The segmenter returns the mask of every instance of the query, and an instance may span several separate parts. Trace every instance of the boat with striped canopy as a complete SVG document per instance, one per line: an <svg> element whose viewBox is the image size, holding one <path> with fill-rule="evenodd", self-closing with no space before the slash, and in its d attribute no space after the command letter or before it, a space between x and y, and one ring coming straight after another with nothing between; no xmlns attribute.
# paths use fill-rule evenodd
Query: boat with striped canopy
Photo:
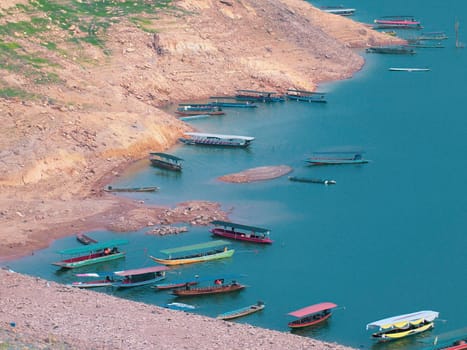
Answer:
<svg viewBox="0 0 467 350"><path fill-rule="evenodd" d="M58 251L59 254L64 255L73 256L71 257L51 264L64 268L75 268L122 258L125 256L125 252L120 252L117 247L128 244L128 240L114 240L110 241L92 244L82 247L75 248Z"/></svg>
<svg viewBox="0 0 467 350"><path fill-rule="evenodd" d="M421 333L429 330L434 327L434 320L440 316L438 312L429 310L431 311L421 311L387 318L372 322L366 325L366 330L376 328L377 330L371 337L384 341L394 340Z"/></svg>
<svg viewBox="0 0 467 350"><path fill-rule="evenodd" d="M226 238L248 242L257 243L270 244L274 242L269 238L270 233L270 229L246 225L230 222L218 220L215 220L210 223L216 226L210 230L211 234Z"/></svg>
<svg viewBox="0 0 467 350"><path fill-rule="evenodd" d="M169 256L166 258L161 258L150 256L151 259L161 264L170 266L173 265L189 264L221 259L231 257L235 251L234 249L228 249L230 242L223 240L217 240L209 242L162 250L160 252ZM193 252L187 255L183 254L179 255L181 253L185 253L188 252Z"/></svg>
<svg viewBox="0 0 467 350"><path fill-rule="evenodd" d="M302 328L315 325L319 323L323 322L329 318L332 314L331 310L337 307L337 305L331 302L324 302L312 305L291 312L287 314L294 317L298 319L288 323L288 326L293 329Z"/></svg>
<svg viewBox="0 0 467 350"><path fill-rule="evenodd" d="M186 132L185 135L189 137L179 138L179 141L185 144L191 145L217 146L222 147L248 147L254 139L254 137L246 136L234 135L216 134L206 133L190 132Z"/></svg>
<svg viewBox="0 0 467 350"><path fill-rule="evenodd" d="M220 314L216 317L217 319L228 320L229 320L249 315L250 314L263 310L265 308L265 304L261 301L258 301L257 303L231 311Z"/></svg>

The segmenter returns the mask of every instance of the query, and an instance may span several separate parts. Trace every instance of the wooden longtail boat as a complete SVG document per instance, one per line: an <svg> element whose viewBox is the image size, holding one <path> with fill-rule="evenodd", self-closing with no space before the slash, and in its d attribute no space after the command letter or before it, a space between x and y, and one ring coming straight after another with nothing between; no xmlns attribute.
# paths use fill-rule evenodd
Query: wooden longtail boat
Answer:
<svg viewBox="0 0 467 350"><path fill-rule="evenodd" d="M325 94L321 92L314 92L303 90L292 89L288 89L286 93L287 99L291 100L309 102L313 102L326 103Z"/></svg>
<svg viewBox="0 0 467 350"><path fill-rule="evenodd" d="M231 249L228 249L229 242L221 240L214 241L176 248L163 250L160 252L170 256L167 258L158 258L151 256L149 257L153 260L164 265L174 265L189 264L221 259L230 257L234 254L235 250ZM172 257L172 254L184 253L189 251L199 251L196 253ZM211 249L223 246L225 248L219 249Z"/></svg>
<svg viewBox="0 0 467 350"><path fill-rule="evenodd" d="M347 152L316 152L313 156L305 161L311 165L334 165L357 164L362 164L367 163L370 161L363 158L361 153ZM325 153L330 155L325 157L321 156L318 156L319 153L325 154ZM353 155L350 157L343 154L349 153Z"/></svg>
<svg viewBox="0 0 467 350"><path fill-rule="evenodd" d="M159 190L159 187L154 186L144 187L140 187L120 188L115 188L111 186L106 186L108 187L103 190L106 192L154 192Z"/></svg>
<svg viewBox="0 0 467 350"><path fill-rule="evenodd" d="M263 302L259 301L255 304L254 304L235 310L227 312L221 314L216 317L217 319L228 320L229 320L245 316L262 310L265 308L265 304Z"/></svg>
<svg viewBox="0 0 467 350"><path fill-rule="evenodd" d="M285 100L284 96L279 95L277 92L260 91L254 90L237 90L235 97L238 100L250 101L259 102L284 102Z"/></svg>
<svg viewBox="0 0 467 350"><path fill-rule="evenodd" d="M407 46L373 46L367 48L366 51L368 53L390 54L406 54L412 55L416 53L413 49Z"/></svg>
<svg viewBox="0 0 467 350"><path fill-rule="evenodd" d="M198 287L194 288L187 286L183 288L175 289L172 292L172 294L178 296L194 296L215 294L226 293L237 291L244 289L246 286L233 281L229 284L216 284L212 286L202 287Z"/></svg>
<svg viewBox="0 0 467 350"><path fill-rule="evenodd" d="M188 132L184 134L189 137L185 138L179 138L179 141L185 144L192 145L218 146L223 147L248 147L254 139L254 137L233 135L214 134L204 133Z"/></svg>
<svg viewBox="0 0 467 350"><path fill-rule="evenodd" d="M152 165L156 167L174 171L181 171L182 169L182 163L183 159L166 153L156 152L151 152L150 155L150 161Z"/></svg>
<svg viewBox="0 0 467 350"><path fill-rule="evenodd" d="M388 16L373 20L376 25L376 28L387 28L410 29L422 29L421 23L412 16Z"/></svg>
<svg viewBox="0 0 467 350"><path fill-rule="evenodd" d="M197 285L200 282L196 281L189 281L185 282L177 282L167 283L157 284L153 287L158 290L166 290L178 288L186 286L186 285L191 286Z"/></svg>
<svg viewBox="0 0 467 350"><path fill-rule="evenodd" d="M313 183L326 184L324 185L336 184L336 181L334 180L317 179L311 178L301 177L293 176L289 176L289 180L291 181L298 182Z"/></svg>
<svg viewBox="0 0 467 350"><path fill-rule="evenodd" d="M88 288L107 287L112 287L112 281L109 277L109 279L98 280L86 281L77 281L73 282L70 286L80 288Z"/></svg>
<svg viewBox="0 0 467 350"><path fill-rule="evenodd" d="M370 323L366 326L367 330L373 328L378 328L377 332L372 334L372 337L384 341L394 340L421 333L431 329L434 327L434 320L438 317L439 313L434 311L420 311L414 313L395 316Z"/></svg>
<svg viewBox="0 0 467 350"><path fill-rule="evenodd" d="M337 307L335 303L327 302L321 303L305 307L289 313L287 314L299 319L289 322L288 325L289 327L294 329L298 328L302 328L314 325L323 322L329 318L332 314L331 310Z"/></svg>
<svg viewBox="0 0 467 350"><path fill-rule="evenodd" d="M270 244L274 242L269 238L270 230L266 228L254 227L230 222L215 220L210 223L216 226L222 226L220 227L211 228L210 232L215 235L231 239L254 243Z"/></svg>
<svg viewBox="0 0 467 350"><path fill-rule="evenodd" d="M113 240L113 241L91 244L84 247L75 248L59 251L58 253L62 255L68 255L75 256L52 264L64 268L75 268L88 265L122 258L125 256L125 252L120 252L117 247L128 243L128 240Z"/></svg>
<svg viewBox="0 0 467 350"><path fill-rule="evenodd" d="M404 68L392 67L394 68L389 68L389 71L396 71L401 72L399 71L408 72L426 72L431 70L428 68Z"/></svg>
<svg viewBox="0 0 467 350"><path fill-rule="evenodd" d="M88 245L92 243L97 243L99 242L95 240L88 236L84 234L77 234L76 237L77 240L81 243L85 245Z"/></svg>
<svg viewBox="0 0 467 350"><path fill-rule="evenodd" d="M152 284L159 281L165 279L165 271L169 270L169 268L165 266L152 266L143 268L128 270L115 272L114 275L118 277L122 277L124 278L113 283L112 286L118 288L127 288L145 285Z"/></svg>
<svg viewBox="0 0 467 350"><path fill-rule="evenodd" d="M437 335L433 337L428 338L420 339L420 341L428 345L430 350L467 350L467 326L465 328L454 330Z"/></svg>

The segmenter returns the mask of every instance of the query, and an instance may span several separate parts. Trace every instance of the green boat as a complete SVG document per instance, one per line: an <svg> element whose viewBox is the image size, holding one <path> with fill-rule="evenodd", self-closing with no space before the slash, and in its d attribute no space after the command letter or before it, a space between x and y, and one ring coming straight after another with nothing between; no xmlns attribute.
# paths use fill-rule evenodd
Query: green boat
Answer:
<svg viewBox="0 0 467 350"><path fill-rule="evenodd" d="M70 269L117 259L125 257L125 252L120 252L117 247L128 244L128 240L114 240L105 242L87 245L87 246L58 251L59 254L71 257L51 264L64 268Z"/></svg>

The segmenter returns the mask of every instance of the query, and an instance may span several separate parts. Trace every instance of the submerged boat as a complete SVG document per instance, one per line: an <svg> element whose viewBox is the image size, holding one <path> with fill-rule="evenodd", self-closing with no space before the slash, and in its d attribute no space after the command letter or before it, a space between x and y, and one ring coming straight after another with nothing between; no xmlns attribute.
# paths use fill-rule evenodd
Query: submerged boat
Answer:
<svg viewBox="0 0 467 350"><path fill-rule="evenodd" d="M257 108L257 106L254 102L248 101L243 102L223 101L226 99L235 99L235 97L219 97L213 96L209 98L217 100L210 103L211 105L226 108Z"/></svg>
<svg viewBox="0 0 467 350"><path fill-rule="evenodd" d="M247 286L237 283L235 280L228 284L224 284L222 279L214 280L214 285L209 286L205 287L197 287L193 288L190 286L186 286L183 288L174 289L172 292L173 295L180 296L191 296L208 295L215 294L228 293L241 290Z"/></svg>
<svg viewBox="0 0 467 350"><path fill-rule="evenodd" d="M276 92L261 91L253 90L237 90L235 97L238 100L258 102L284 102L285 100L284 96L280 95Z"/></svg>
<svg viewBox="0 0 467 350"><path fill-rule="evenodd" d="M292 89L288 89L286 93L287 98L290 100L309 102L314 102L325 103L327 102L325 98L325 93L319 92L314 92L303 90Z"/></svg>
<svg viewBox="0 0 467 350"><path fill-rule="evenodd" d="M428 68L408 68L396 67L392 67L388 69L390 70L388 71L395 71L412 72L426 72L431 70Z"/></svg>
<svg viewBox="0 0 467 350"><path fill-rule="evenodd" d="M337 307L337 305L333 303L329 302L325 302L316 304L305 307L289 313L287 314L298 319L288 323L288 326L293 329L306 327L315 325L319 323L323 322L329 318L332 314L331 310Z"/></svg>
<svg viewBox="0 0 467 350"><path fill-rule="evenodd" d="M262 310L265 308L265 304L261 301L259 301L255 304L253 304L242 308L227 312L221 314L216 317L217 319L228 320L229 320L245 316Z"/></svg>
<svg viewBox="0 0 467 350"><path fill-rule="evenodd" d="M119 188L115 188L111 186L106 186L108 187L103 190L106 192L155 192L159 190L159 187L153 186L143 187L139 187Z"/></svg>
<svg viewBox="0 0 467 350"><path fill-rule="evenodd" d="M82 281L76 281L71 283L70 286L80 288L91 288L108 287L112 287L113 282L110 277L106 277L108 278L98 280Z"/></svg>
<svg viewBox="0 0 467 350"><path fill-rule="evenodd" d="M315 152L313 156L305 161L311 165L334 165L357 164L362 164L367 163L370 161L363 158L361 153L347 152ZM327 154L327 156L322 156L317 154ZM347 155L351 153L351 156Z"/></svg>
<svg viewBox="0 0 467 350"><path fill-rule="evenodd" d="M229 242L222 240L218 240L209 242L169 249L163 250L160 252L169 256L166 258L159 258L151 256L149 257L153 260L164 265L174 265L189 264L221 259L230 257L234 254L235 250L231 249L228 249ZM185 253L187 252L193 252L187 255L177 255L179 253ZM219 247L224 247L220 249ZM176 254L174 257L173 254Z"/></svg>
<svg viewBox="0 0 467 350"><path fill-rule="evenodd" d="M413 49L407 46L401 45L397 46L373 46L366 48L366 52L369 53L390 54L401 54L412 55L416 53Z"/></svg>
<svg viewBox="0 0 467 350"><path fill-rule="evenodd" d="M433 337L422 339L420 341L430 346L429 349L436 350L467 350L467 326L465 328L454 330L437 335Z"/></svg>
<svg viewBox="0 0 467 350"><path fill-rule="evenodd" d="M371 335L372 337L383 341L394 340L421 333L431 329L434 327L434 321L439 315L439 313L434 311L421 311L412 313L396 316L380 320L370 323L366 326L367 330L372 328L376 328L379 330Z"/></svg>
<svg viewBox="0 0 467 350"><path fill-rule="evenodd" d="M182 169L182 163L183 159L166 153L156 152L151 152L150 155L150 161L152 165L156 167L174 171L181 171Z"/></svg>
<svg viewBox="0 0 467 350"><path fill-rule="evenodd" d="M289 176L289 180L292 181L298 182L313 183L326 184L324 185L336 184L336 181L334 180L318 179L314 178L310 178L293 176Z"/></svg>
<svg viewBox="0 0 467 350"><path fill-rule="evenodd" d="M179 141L185 144L192 145L220 146L221 147L248 147L254 139L254 137L234 135L212 134L206 133L188 132L184 134L189 137L179 138Z"/></svg>
<svg viewBox="0 0 467 350"><path fill-rule="evenodd" d="M165 305L165 307L170 309L177 310L183 310L187 311L188 310L192 310L196 309L196 306L184 303L177 302L173 302Z"/></svg>
<svg viewBox="0 0 467 350"><path fill-rule="evenodd" d="M270 244L274 242L269 238L270 233L270 229L251 226L229 222L225 221L215 220L210 223L216 226L209 231L214 235L215 235L235 240L239 240L247 242L255 243L259 243Z"/></svg>
<svg viewBox="0 0 467 350"><path fill-rule="evenodd" d="M90 237L85 234L81 233L76 235L76 239L81 243L85 245L88 245L92 243L97 243L99 242Z"/></svg>
<svg viewBox="0 0 467 350"><path fill-rule="evenodd" d="M73 256L71 257L51 264L64 268L74 268L122 258L125 256L125 252L120 252L117 247L128 244L128 240L114 240L100 243L90 244L84 247L75 248L58 251L59 254L64 255Z"/></svg>

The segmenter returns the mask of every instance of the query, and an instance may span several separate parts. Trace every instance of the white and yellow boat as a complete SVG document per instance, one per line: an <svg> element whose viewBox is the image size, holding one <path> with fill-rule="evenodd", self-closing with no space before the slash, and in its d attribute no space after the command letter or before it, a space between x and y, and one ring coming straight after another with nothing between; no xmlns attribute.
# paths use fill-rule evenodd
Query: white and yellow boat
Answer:
<svg viewBox="0 0 467 350"><path fill-rule="evenodd" d="M372 337L385 341L394 340L421 333L434 328L434 321L439 315L439 313L434 311L421 311L417 312L396 316L369 323L366 328L368 329L377 327L378 331L372 334Z"/></svg>

